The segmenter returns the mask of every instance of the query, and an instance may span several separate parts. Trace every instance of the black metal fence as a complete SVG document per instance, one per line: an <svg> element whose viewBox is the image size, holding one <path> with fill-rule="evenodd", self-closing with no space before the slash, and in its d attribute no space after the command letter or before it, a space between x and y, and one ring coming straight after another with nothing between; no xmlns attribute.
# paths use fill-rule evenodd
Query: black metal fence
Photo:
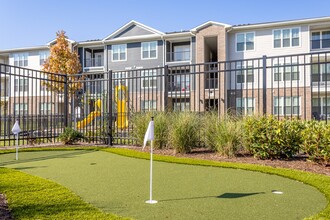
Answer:
<svg viewBox="0 0 330 220"><path fill-rule="evenodd" d="M89 142L108 144L133 144L134 140L131 135L134 128L131 123L132 114L137 112L156 111L193 111L197 112L218 111L220 115L227 114L240 115L259 115L272 114L280 119L286 117L295 117L306 120L316 119L328 121L330 117L330 94L328 89L330 82L330 52L311 53L268 57L264 56L260 58L186 65L167 66L155 68L96 73L86 73L70 76L46 73L0 64L1 74L0 140L7 146L13 138L10 131L15 120L19 120L23 131L20 138L23 143L27 143L32 140L56 142L58 134L62 132L65 126L70 126L82 132ZM48 91L46 84L56 85L57 91Z"/></svg>

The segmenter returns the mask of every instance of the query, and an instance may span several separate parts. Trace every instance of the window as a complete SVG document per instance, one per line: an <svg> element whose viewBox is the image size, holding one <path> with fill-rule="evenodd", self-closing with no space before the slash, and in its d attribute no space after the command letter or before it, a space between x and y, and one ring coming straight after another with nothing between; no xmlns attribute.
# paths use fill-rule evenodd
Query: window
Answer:
<svg viewBox="0 0 330 220"><path fill-rule="evenodd" d="M41 51L39 52L40 60L40 65L43 65L46 60L49 56L49 51Z"/></svg>
<svg viewBox="0 0 330 220"><path fill-rule="evenodd" d="M124 61L128 58L126 57L127 51L127 46L126 44L123 44L119 45L113 45L112 48L112 61Z"/></svg>
<svg viewBox="0 0 330 220"><path fill-rule="evenodd" d="M190 91L190 77L189 70L187 69L173 69L175 70L171 70L171 73L169 77L170 79L169 91L172 92L177 92L182 91L180 92Z"/></svg>
<svg viewBox="0 0 330 220"><path fill-rule="evenodd" d="M324 119L330 120L330 98L328 97L313 97L312 100L312 112L314 117L319 117L319 119L321 119L326 120Z"/></svg>
<svg viewBox="0 0 330 220"><path fill-rule="evenodd" d="M29 88L28 81L28 79L15 79L14 86L14 91L17 92L27 92Z"/></svg>
<svg viewBox="0 0 330 220"><path fill-rule="evenodd" d="M142 53L142 59L150 59L157 58L157 41L152 41L154 42L145 42L141 43Z"/></svg>
<svg viewBox="0 0 330 220"><path fill-rule="evenodd" d="M322 31L320 32L312 32L312 38L311 42L312 48L313 49L330 48L330 31Z"/></svg>
<svg viewBox="0 0 330 220"><path fill-rule="evenodd" d="M248 66L246 69L240 62L236 64L236 83L253 83L254 81L254 73L252 66Z"/></svg>
<svg viewBox="0 0 330 220"><path fill-rule="evenodd" d="M17 53L19 54L15 54L13 55L14 59L14 66L19 66L23 67L28 66L28 53Z"/></svg>
<svg viewBox="0 0 330 220"><path fill-rule="evenodd" d="M292 64L286 63L288 64L281 65L275 64L274 67L273 71L274 75L274 81L284 81L299 80L299 73L297 64Z"/></svg>
<svg viewBox="0 0 330 220"><path fill-rule="evenodd" d="M18 103L20 104L15 104L15 114L18 115L22 115L26 114L24 115L28 114L28 107L27 103Z"/></svg>
<svg viewBox="0 0 330 220"><path fill-rule="evenodd" d="M153 111L157 109L156 100L142 100L141 103L141 110L144 111Z"/></svg>
<svg viewBox="0 0 330 220"><path fill-rule="evenodd" d="M254 112L254 107L255 99L250 97L246 97L248 98L236 98L236 111L238 115L252 115Z"/></svg>
<svg viewBox="0 0 330 220"><path fill-rule="evenodd" d="M176 111L189 111L190 109L190 100L188 99L180 99L176 100L173 100L173 110Z"/></svg>
<svg viewBox="0 0 330 220"><path fill-rule="evenodd" d="M119 85L123 85L126 86L127 84L127 72L115 72L113 75L112 79L113 78L112 82L113 80L113 88L114 88Z"/></svg>
<svg viewBox="0 0 330 220"><path fill-rule="evenodd" d="M288 47L292 47L299 46L300 44L300 29L298 28L293 28L289 29L285 29L275 30L273 32L273 37L274 41L273 44L274 48Z"/></svg>
<svg viewBox="0 0 330 220"><path fill-rule="evenodd" d="M176 45L178 46L173 46L173 60L174 62L181 61L189 61L190 59L190 45Z"/></svg>
<svg viewBox="0 0 330 220"><path fill-rule="evenodd" d="M312 82L319 82L330 81L330 64L312 64Z"/></svg>
<svg viewBox="0 0 330 220"><path fill-rule="evenodd" d="M145 71L141 71L141 88L145 89L152 88L156 88L157 86L157 78L155 76L157 75L157 71L155 70L143 70Z"/></svg>
<svg viewBox="0 0 330 220"><path fill-rule="evenodd" d="M51 103L40 103L40 114L43 115L50 115L51 113Z"/></svg>
<svg viewBox="0 0 330 220"><path fill-rule="evenodd" d="M274 97L274 114L277 115L299 115L300 113L300 98L297 96L292 96L294 97L289 96L287 97Z"/></svg>
<svg viewBox="0 0 330 220"><path fill-rule="evenodd" d="M252 32L250 33L240 33L236 35L236 51L243 51L250 50L254 50L254 35L256 35Z"/></svg>

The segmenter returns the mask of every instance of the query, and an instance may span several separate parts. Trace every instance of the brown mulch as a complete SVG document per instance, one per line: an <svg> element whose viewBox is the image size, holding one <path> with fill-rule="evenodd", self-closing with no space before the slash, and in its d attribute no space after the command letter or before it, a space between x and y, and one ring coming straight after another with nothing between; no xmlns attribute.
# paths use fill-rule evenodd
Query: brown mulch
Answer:
<svg viewBox="0 0 330 220"><path fill-rule="evenodd" d="M167 155L181 157L201 159L218 161L229 162L233 162L255 164L264 165L273 167L277 167L293 169L306 171L325 175L330 176L330 164L320 164L310 161L304 156L300 156L293 159L287 160L263 160L257 159L251 156L243 154L237 157L228 158L215 153L210 151L206 149L197 149L188 154L175 154L174 150L166 149L161 150L155 149L154 152L156 154ZM5 195L0 193L0 220L12 220L14 219L11 215L7 202ZM147 148L143 150L141 147L127 146L117 146L141 151L148 151L150 150Z"/></svg>
<svg viewBox="0 0 330 220"><path fill-rule="evenodd" d="M237 156L239 157L234 157L230 158L222 156L207 149L197 149L188 154L177 154L172 150L167 149L163 150L159 150L155 149L153 153L157 154L174 156L183 157L201 159L218 161L225 162L233 162L255 164L264 165L273 167L277 167L293 169L306 171L330 176L330 164L320 164L310 161L306 156L302 155L293 159L283 160L276 159L272 160L265 160L257 159L252 156L244 154ZM130 147L132 146L126 148L142 151L142 147ZM144 151L148 151L147 147Z"/></svg>
<svg viewBox="0 0 330 220"><path fill-rule="evenodd" d="M5 195L0 193L0 219L3 220L13 220L13 217L11 215Z"/></svg>

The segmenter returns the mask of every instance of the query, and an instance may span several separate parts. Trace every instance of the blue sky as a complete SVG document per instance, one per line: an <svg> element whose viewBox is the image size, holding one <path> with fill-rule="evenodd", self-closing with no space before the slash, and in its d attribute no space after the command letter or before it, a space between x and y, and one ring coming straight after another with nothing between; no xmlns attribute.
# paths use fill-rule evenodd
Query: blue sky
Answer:
<svg viewBox="0 0 330 220"><path fill-rule="evenodd" d="M226 0L206 0L202 1L192 0L188 1L172 0L161 1L153 0L122 0L118 1L102 0L0 0L0 50L43 45L55 38L55 33L59 30L65 30L69 38L78 41L97 39L102 39L131 20L135 20L153 28L166 32L188 30L210 20L235 25L240 24L255 23L330 16L330 0L279 0L275 1L259 0L234 0L230 1Z"/></svg>

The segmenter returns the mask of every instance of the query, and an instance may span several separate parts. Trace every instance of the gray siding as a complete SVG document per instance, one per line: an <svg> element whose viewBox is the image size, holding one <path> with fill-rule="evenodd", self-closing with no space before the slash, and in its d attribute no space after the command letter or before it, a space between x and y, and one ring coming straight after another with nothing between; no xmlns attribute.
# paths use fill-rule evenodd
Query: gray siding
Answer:
<svg viewBox="0 0 330 220"><path fill-rule="evenodd" d="M137 42L127 43L127 60L125 61L117 61L113 62L112 59L112 46L110 45L107 46L108 60L108 69L111 70L117 71L122 70L126 70L132 68L144 68L159 67L163 66L163 41L159 40L158 41L157 54L157 58L155 59L144 59L144 61L141 57L141 42Z"/></svg>
<svg viewBox="0 0 330 220"><path fill-rule="evenodd" d="M131 26L118 34L112 38L126 37L135 36L147 35L154 34L154 33L137 26L135 25L133 25Z"/></svg>

